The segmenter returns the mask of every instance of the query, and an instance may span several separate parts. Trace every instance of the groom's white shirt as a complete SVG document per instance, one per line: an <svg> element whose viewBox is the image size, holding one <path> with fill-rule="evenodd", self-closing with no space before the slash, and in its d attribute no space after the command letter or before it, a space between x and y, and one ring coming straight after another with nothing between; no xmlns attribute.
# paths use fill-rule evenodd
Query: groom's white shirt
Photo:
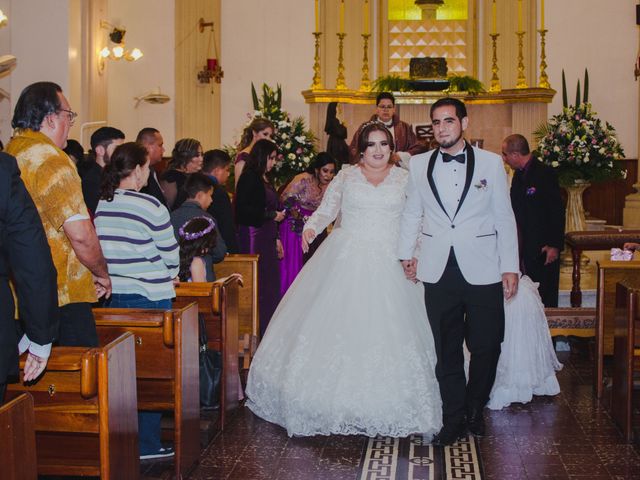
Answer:
<svg viewBox="0 0 640 480"><path fill-rule="evenodd" d="M443 164L441 154L433 150L411 158L409 180L407 186L407 199L402 217L398 249L399 259L409 259L413 257L417 238L422 237L418 259L417 278L425 282L436 283L444 271L452 245L460 270L467 282L478 285L500 282L502 273L518 271L518 249L516 223L511 206L507 177L500 157L496 154L467 145L467 149L473 149L473 155L468 151L465 165L453 161ZM430 182L428 173L432 161L432 182ZM464 184L460 186L460 178Z"/></svg>

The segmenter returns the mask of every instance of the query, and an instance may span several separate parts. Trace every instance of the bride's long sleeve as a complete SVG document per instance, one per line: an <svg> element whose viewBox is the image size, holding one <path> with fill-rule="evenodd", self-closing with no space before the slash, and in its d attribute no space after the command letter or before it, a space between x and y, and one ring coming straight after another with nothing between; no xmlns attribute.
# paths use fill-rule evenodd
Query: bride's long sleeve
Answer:
<svg viewBox="0 0 640 480"><path fill-rule="evenodd" d="M345 176L350 168L343 168L331 182L327 188L320 205L306 223L304 229L312 229L317 233L322 232L331 222L335 220L341 207Z"/></svg>

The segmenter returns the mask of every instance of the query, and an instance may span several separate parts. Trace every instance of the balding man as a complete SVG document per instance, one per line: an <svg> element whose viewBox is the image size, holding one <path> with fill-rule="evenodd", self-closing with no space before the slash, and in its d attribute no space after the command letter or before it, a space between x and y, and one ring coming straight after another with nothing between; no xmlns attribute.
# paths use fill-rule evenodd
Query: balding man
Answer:
<svg viewBox="0 0 640 480"><path fill-rule="evenodd" d="M502 158L514 171L510 194L512 206L516 219L518 229L521 271L535 282L539 282L539 292L545 307L558 307L559 273L560 269L559 254L563 248L564 242L565 211L561 197L557 176L552 168L542 163L531 154L526 138L518 133L505 138L502 145Z"/></svg>

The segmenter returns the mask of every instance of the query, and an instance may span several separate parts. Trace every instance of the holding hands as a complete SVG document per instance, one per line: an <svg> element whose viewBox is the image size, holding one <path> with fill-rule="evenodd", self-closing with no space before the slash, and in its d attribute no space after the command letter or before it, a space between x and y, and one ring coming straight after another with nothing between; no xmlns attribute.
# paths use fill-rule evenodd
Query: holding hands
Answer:
<svg viewBox="0 0 640 480"><path fill-rule="evenodd" d="M413 258L410 260L400 260L406 277L409 281L418 282L416 277L417 273L417 258Z"/></svg>

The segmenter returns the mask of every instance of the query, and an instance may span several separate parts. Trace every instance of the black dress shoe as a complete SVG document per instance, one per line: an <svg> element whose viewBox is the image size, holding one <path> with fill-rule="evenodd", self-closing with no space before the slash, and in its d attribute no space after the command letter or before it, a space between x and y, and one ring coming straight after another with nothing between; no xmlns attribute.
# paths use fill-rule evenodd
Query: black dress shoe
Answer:
<svg viewBox="0 0 640 480"><path fill-rule="evenodd" d="M451 445L457 441L465 436L466 432L466 427L465 423L459 423L455 424L450 424L443 426L439 433L434 436L431 443L436 446L446 446Z"/></svg>
<svg viewBox="0 0 640 480"><path fill-rule="evenodd" d="M469 431L475 436L480 436L480 437L485 435L485 424L482 410L478 409L471 409L468 411L467 422L467 426Z"/></svg>

